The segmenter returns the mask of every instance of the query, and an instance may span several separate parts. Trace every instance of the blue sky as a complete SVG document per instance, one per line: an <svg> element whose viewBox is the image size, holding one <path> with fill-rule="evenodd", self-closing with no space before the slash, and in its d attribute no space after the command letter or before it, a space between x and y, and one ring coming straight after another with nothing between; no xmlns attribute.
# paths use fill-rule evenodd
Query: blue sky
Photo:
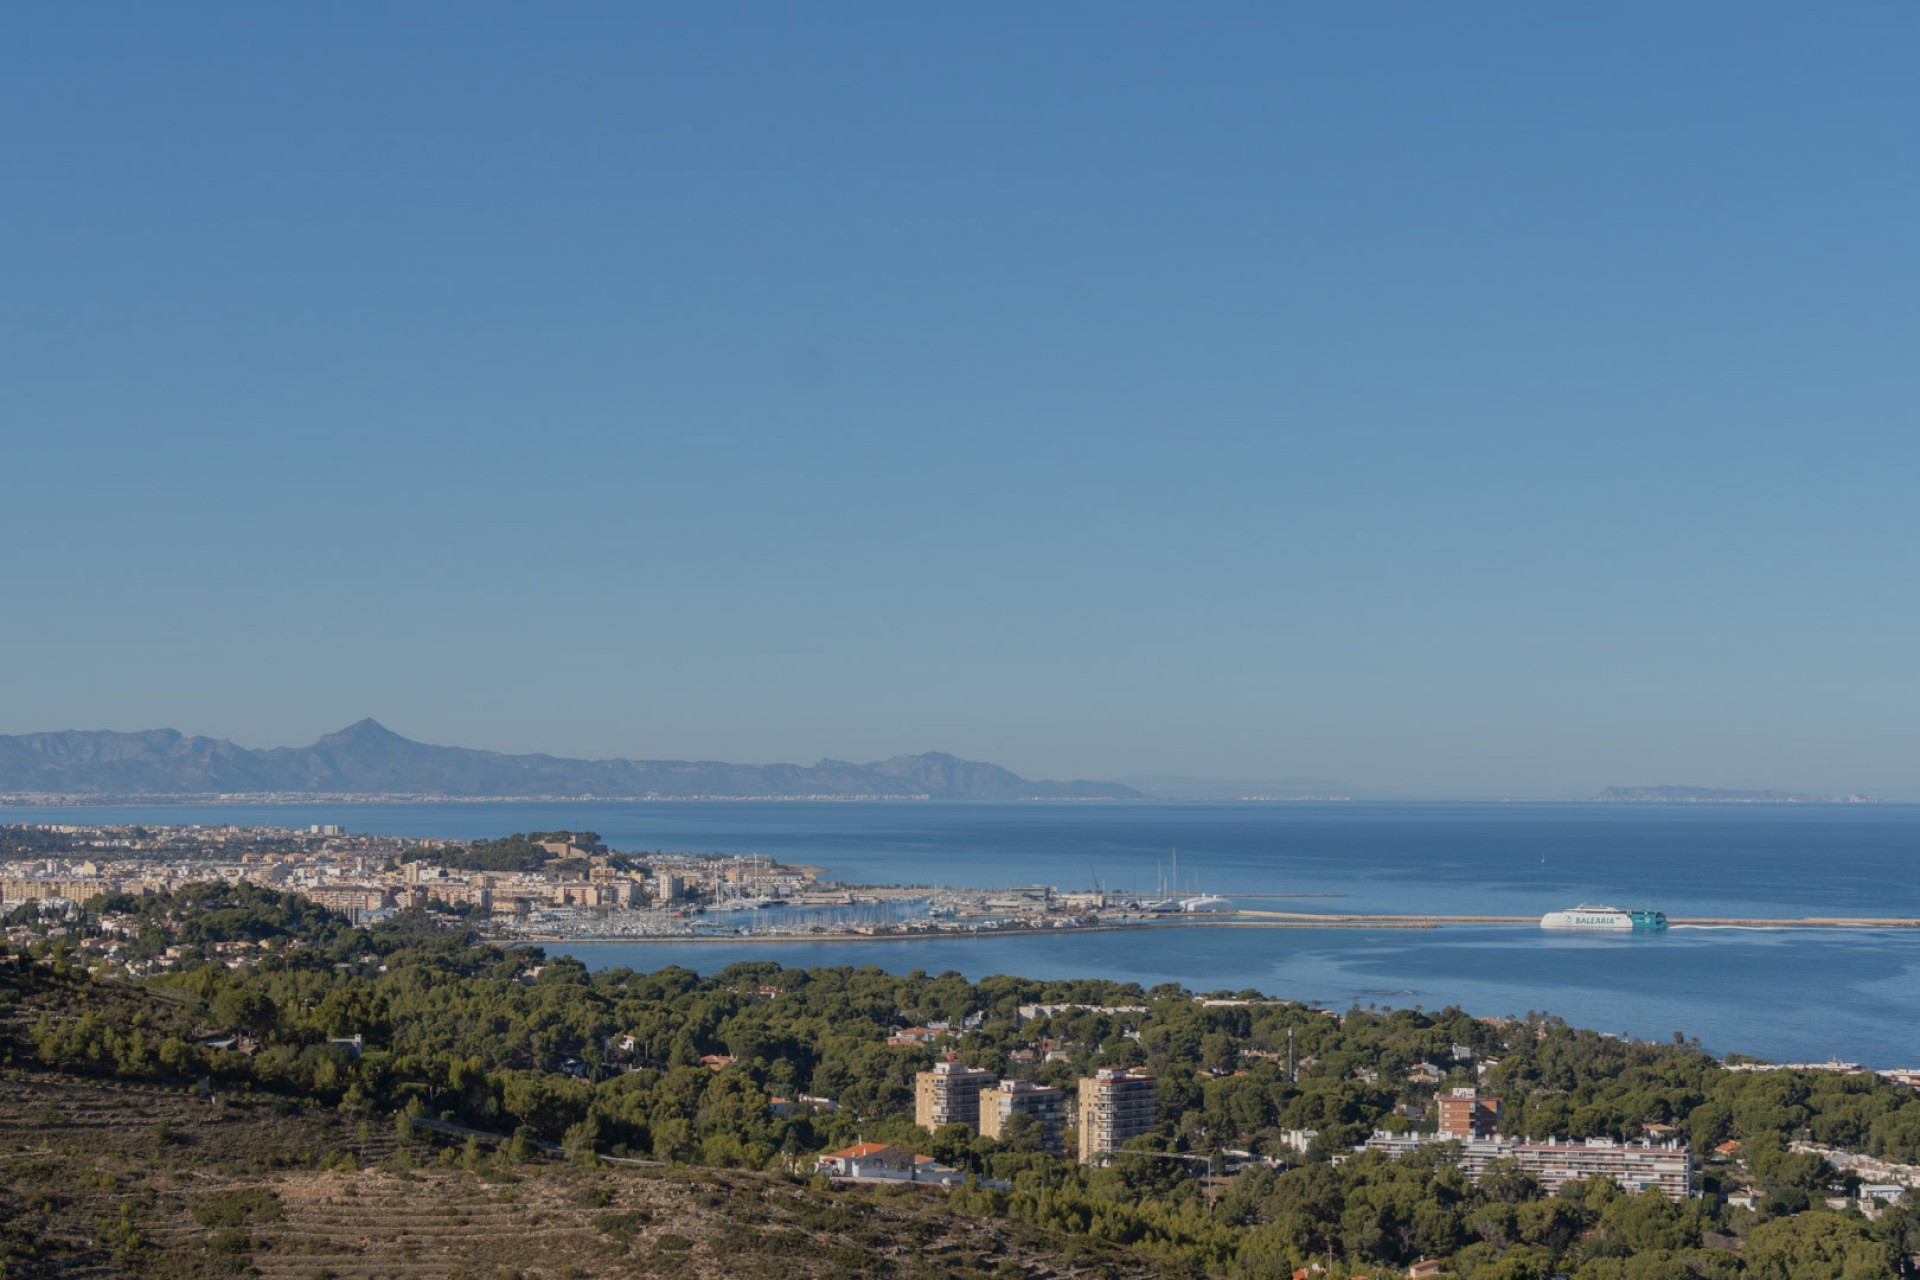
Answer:
<svg viewBox="0 0 1920 1280"><path fill-rule="evenodd" d="M1631 782L1920 788L1915 404L1920 403L1920 101L1910 67L1920 16L1910 5L1382 5L1106 6L70 6L43 4L0 14L0 460L2 731L166 725L262 745L302 742L368 713L419 739L569 754L811 761L943 748L1044 776L1312 774L1407 791L1548 796Z"/></svg>

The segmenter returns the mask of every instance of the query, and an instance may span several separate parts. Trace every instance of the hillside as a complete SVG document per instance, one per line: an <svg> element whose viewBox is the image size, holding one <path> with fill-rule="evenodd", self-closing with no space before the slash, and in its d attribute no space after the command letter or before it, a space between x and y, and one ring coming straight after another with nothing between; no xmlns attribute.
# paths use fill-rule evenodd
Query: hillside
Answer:
<svg viewBox="0 0 1920 1280"><path fill-rule="evenodd" d="M947 1280L986 1275L1033 1280L1079 1275L1125 1280L1172 1280L1197 1274L1183 1264L1086 1237L951 1210L949 1198L930 1188L836 1189L778 1174L628 1161L583 1166L546 1152L407 1127L352 1095L341 1102L214 1081L211 1093L157 1068L129 1079L124 1051L112 1070L75 1071L38 1061L31 1045L47 1026L126 1029L127 1038L201 1038L217 1020L208 1003L185 992L61 975L0 953L0 1277L168 1280L247 1274L296 1280L521 1280L629 1276L722 1280L739 1275Z"/></svg>
<svg viewBox="0 0 1920 1280"><path fill-rule="evenodd" d="M989 1218L952 1214L931 1189L830 1193L788 1178L745 1171L654 1167L585 1169L548 1159L516 1164L423 1131L401 1141L390 1120L368 1125L330 1108L225 1094L209 1099L184 1090L10 1070L0 1082L0 1275L173 1279L241 1273L288 1280L403 1278L414 1280L642 1276L717 1280L746 1273L817 1278L857 1275L932 1280L987 1275L1043 1280L1074 1274L1130 1280L1195 1274L1177 1262Z"/></svg>
<svg viewBox="0 0 1920 1280"><path fill-rule="evenodd" d="M415 742L367 718L306 746L252 750L223 739L189 737L169 729L130 733L87 730L0 736L0 792L97 796L227 794L293 794L512 797L922 797L938 800L1005 801L1038 798L1137 798L1139 793L1118 783L1029 781L995 765L929 752L864 765L828 759L811 766L690 761L581 760L539 754L517 755Z"/></svg>

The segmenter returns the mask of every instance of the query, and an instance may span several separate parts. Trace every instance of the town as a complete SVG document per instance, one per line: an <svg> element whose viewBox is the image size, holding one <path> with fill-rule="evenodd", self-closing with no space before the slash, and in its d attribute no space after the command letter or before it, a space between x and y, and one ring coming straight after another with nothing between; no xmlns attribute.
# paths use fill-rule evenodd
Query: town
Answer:
<svg viewBox="0 0 1920 1280"><path fill-rule="evenodd" d="M822 882L818 867L784 865L764 855L612 852L594 832L542 832L469 843L350 834L333 824L298 829L230 826L96 826L45 824L0 829L0 902L83 903L98 896L149 895L196 883L246 883L299 894L361 923L374 923L397 911L420 908L455 913L488 936L536 941L690 939L718 937L875 938L1105 927L1223 911L1222 899L1124 901L1096 891L1060 892L1043 884L985 891L909 886L864 886Z"/></svg>

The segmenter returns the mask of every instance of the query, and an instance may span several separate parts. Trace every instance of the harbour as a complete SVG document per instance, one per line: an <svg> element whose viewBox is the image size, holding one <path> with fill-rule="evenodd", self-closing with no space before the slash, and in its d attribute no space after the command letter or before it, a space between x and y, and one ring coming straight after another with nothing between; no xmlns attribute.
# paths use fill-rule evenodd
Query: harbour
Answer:
<svg viewBox="0 0 1920 1280"><path fill-rule="evenodd" d="M542 930L521 940L599 967L846 966L1067 979L1093 977L1321 1002L1325 1007L1451 1005L1490 1017L1543 1009L1579 1025L1648 1038L1699 1037L1707 1047L1793 1061L1845 1060L1898 1068L1920 1056L1911 1011L1920 1004L1920 806L1757 806L1542 804L1190 804L962 805L912 804L497 802L483 804L237 805L6 809L0 821L328 824L416 839L474 839L557 828L594 829L614 849L761 853L789 867L818 868L817 909L849 926L912 918L920 928L900 935L817 936L779 927L807 902L696 918L722 927L642 939ZM1233 916L1127 921L1092 929L941 930L926 915L935 902L1000 895L1010 884L1103 885L1110 895L1152 900L1178 846L1183 891L1215 890L1240 908ZM1670 916L1668 930L1545 930L1541 914L1577 902L1656 904ZM1791 1008L1819 1008L1818 1020L1780 1016Z"/></svg>

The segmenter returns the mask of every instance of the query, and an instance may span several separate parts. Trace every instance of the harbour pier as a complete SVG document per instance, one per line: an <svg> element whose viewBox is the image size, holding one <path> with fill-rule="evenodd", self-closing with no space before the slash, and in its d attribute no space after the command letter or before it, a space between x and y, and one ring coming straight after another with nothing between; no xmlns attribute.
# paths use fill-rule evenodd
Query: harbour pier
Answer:
<svg viewBox="0 0 1920 1280"><path fill-rule="evenodd" d="M1278 927L1437 927L1445 925L1503 925L1539 927L1540 916L1314 913L1241 910L1201 920L1185 919L1168 922L1183 925L1233 923L1256 924ZM1875 928L1920 928L1920 918L1876 917L1723 918L1703 917L1668 917L1668 927L1708 927L1762 929L1801 928L1848 929Z"/></svg>

